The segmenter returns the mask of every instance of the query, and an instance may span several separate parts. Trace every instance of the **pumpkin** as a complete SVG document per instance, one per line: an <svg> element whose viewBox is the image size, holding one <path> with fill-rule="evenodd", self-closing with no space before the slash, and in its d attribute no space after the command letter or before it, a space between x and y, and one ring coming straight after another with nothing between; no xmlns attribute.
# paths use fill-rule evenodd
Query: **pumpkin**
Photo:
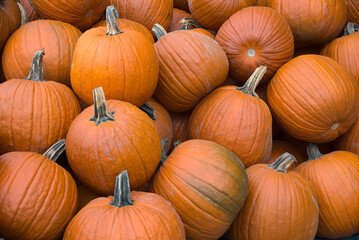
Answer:
<svg viewBox="0 0 359 240"><path fill-rule="evenodd" d="M157 23L161 25L166 29L170 27L172 15L173 7L173 0L120 0L107 0L108 5L114 4L115 7L119 14L120 18L129 19L142 24L149 30L151 31L153 26Z"/></svg>
<svg viewBox="0 0 359 240"><path fill-rule="evenodd" d="M190 30L196 32L198 32L212 38L213 39L215 39L215 37L213 33L205 29L197 23L194 19L190 18L185 18L181 20L181 23L180 30Z"/></svg>
<svg viewBox="0 0 359 240"><path fill-rule="evenodd" d="M267 6L267 4L268 0L257 0L257 4L255 5L260 6Z"/></svg>
<svg viewBox="0 0 359 240"><path fill-rule="evenodd" d="M259 164L249 167L247 171L249 182L249 189L248 196L244 205L234 221L229 231L229 240L256 240L260 239L273 240L286 240L290 239L311 240L315 237L318 225L319 210L314 191L308 181L302 176L296 172L291 171L287 173L287 170L295 159L290 153L284 153L273 163L269 165L265 164Z"/></svg>
<svg viewBox="0 0 359 240"><path fill-rule="evenodd" d="M346 4L347 16L347 21L350 22L358 23L359 25L359 0L345 0Z"/></svg>
<svg viewBox="0 0 359 240"><path fill-rule="evenodd" d="M316 55L302 55L293 59L281 67L269 84L267 90L267 98L273 114L282 129L294 137L303 141L321 143L330 142L347 131L358 115L359 109L359 89L357 84L352 80L347 72L336 62L332 59L327 57Z"/></svg>
<svg viewBox="0 0 359 240"><path fill-rule="evenodd" d="M284 18L276 11L270 8L266 7L255 6L246 8L239 11L232 15L220 28L216 36L216 40L221 46L226 53L229 61L229 73L233 78L244 84L256 68L262 65L267 66L267 71L261 82L263 84L268 82L274 75L278 68L291 59L294 52L294 39L289 25Z"/></svg>
<svg viewBox="0 0 359 240"><path fill-rule="evenodd" d="M9 80L0 85L0 154L12 151L28 151L42 153L54 143L65 137L71 123L80 112L80 106L74 94L69 88L62 84L52 81L45 81L43 77L42 66L42 57L46 53L42 50L35 53L29 76L25 79L15 79Z"/></svg>
<svg viewBox="0 0 359 240"><path fill-rule="evenodd" d="M191 18L192 16L188 13L182 10L175 8L173 8L173 13L170 27L168 28L168 32L176 31L180 29L181 25L181 20L184 18Z"/></svg>
<svg viewBox="0 0 359 240"><path fill-rule="evenodd" d="M91 201L99 197L101 197L100 195L94 192L89 189L84 185L80 182L77 182L77 189L78 201L76 213L78 212L84 207Z"/></svg>
<svg viewBox="0 0 359 240"><path fill-rule="evenodd" d="M71 70L71 82L73 89L76 94L85 104L89 105L93 104L91 90L102 85L107 98L126 101L138 106L144 104L152 95L157 85L159 68L157 56L153 45L143 33L127 28L120 31L116 19L117 13L113 6L109 6L106 11L107 30L103 27L93 28L85 32L80 38L75 47Z"/></svg>
<svg viewBox="0 0 359 240"><path fill-rule="evenodd" d="M224 234L230 226L236 215L242 207L247 195L248 186L247 175L243 165L239 159L230 151L218 144L206 140L196 139L194 140L189 140L178 145L163 163L156 173L151 186L151 190L168 200L178 213L182 220L185 226L187 239L215 240Z"/></svg>
<svg viewBox="0 0 359 240"><path fill-rule="evenodd" d="M255 89L265 72L267 67L262 66L256 70L243 87L231 86L226 86L218 88L205 97L194 109L190 118L189 127L189 132L190 138L199 139L204 139L216 142L234 153L242 162L246 168L254 164L267 162L269 160L272 147L272 119L270 111L265 102L261 100L255 92Z"/></svg>
<svg viewBox="0 0 359 240"><path fill-rule="evenodd" d="M73 219L68 226L63 237L64 240L79 239L124 239L128 240L141 239L162 239L185 240L185 233L183 223L173 207L165 200L161 197L152 193L138 192L130 191L129 180L127 170L116 176L116 185L113 196L97 198L84 207Z"/></svg>
<svg viewBox="0 0 359 240"><path fill-rule="evenodd" d="M173 134L172 141L173 145L172 143L170 149L171 152L174 148L174 143L178 143L183 142L189 139L188 130L188 125L189 121L192 111L189 111L185 112L179 112L181 113L174 112L170 112L170 114L172 121Z"/></svg>
<svg viewBox="0 0 359 240"><path fill-rule="evenodd" d="M309 0L294 1L290 0L267 0L267 6L273 8L285 17L293 32L296 48L328 42L334 39L341 31L346 21L346 17L345 0L337 0L333 1L323 0L319 0L315 1Z"/></svg>
<svg viewBox="0 0 359 240"><path fill-rule="evenodd" d="M238 11L242 9L250 6L254 6L258 0L188 0L189 7L191 14L196 21L201 25L206 28L216 31L220 28L223 23L232 15Z"/></svg>
<svg viewBox="0 0 359 240"><path fill-rule="evenodd" d="M0 27L1 31L0 38L0 53L3 48L6 42L10 36L16 29L20 27L21 18L20 13L20 11L17 4L15 0L0 0Z"/></svg>
<svg viewBox="0 0 359 240"><path fill-rule="evenodd" d="M321 54L325 56L329 57L337 61L354 79L357 85L359 85L359 60L357 56L359 55L359 45L357 44L359 41L359 24L348 23L345 29L345 34L341 37L334 40L323 48Z"/></svg>
<svg viewBox="0 0 359 240"><path fill-rule="evenodd" d="M269 160L266 164L271 164L275 162L280 156L286 152L291 153L296 160L296 161L292 163L288 169L288 170L292 170L297 166L306 160L306 159L300 150L299 150L293 145L288 142L280 140L274 140L271 155Z"/></svg>
<svg viewBox="0 0 359 240"><path fill-rule="evenodd" d="M189 12L188 0L173 0L174 9L175 8L177 8L183 10L187 12Z"/></svg>
<svg viewBox="0 0 359 240"><path fill-rule="evenodd" d="M2 57L2 63L4 72L7 79L25 78L30 70L30 63L34 53L39 49L45 48L46 52L46 56L44 56L44 78L50 80L65 84L70 87L70 74L71 62L76 42L81 35L80 30L70 24L52 20L37 20L24 25L19 29L10 37L5 46Z"/></svg>
<svg viewBox="0 0 359 240"><path fill-rule="evenodd" d="M0 227L1 237L8 239L31 239L46 240L59 239L68 224L75 213L77 204L77 196L76 183L68 172L55 162L58 156L64 151L65 141L61 140L55 144L42 155L38 153L30 152L12 152L4 154L0 157Z"/></svg>
<svg viewBox="0 0 359 240"><path fill-rule="evenodd" d="M354 123L349 129L346 133L339 137L337 142L336 143L336 148L342 150L351 152L356 154L359 155L359 118L357 118Z"/></svg>
<svg viewBox="0 0 359 240"><path fill-rule="evenodd" d="M319 207L319 223L317 235L320 237L334 239L348 237L359 232L359 220L358 216L359 208L359 199L358 195L359 183L359 156L350 152L342 151L337 151L322 155L315 144L308 144L308 150L309 160L299 165L295 170L307 178L315 190Z"/></svg>
<svg viewBox="0 0 359 240"><path fill-rule="evenodd" d="M95 104L86 109L75 119L71 125L66 138L66 142L67 146L66 153L69 163L76 176L82 183L93 191L104 195L109 194L114 191L116 176L121 172L127 169L131 180L131 187L138 188L148 181L154 173L161 157L161 148L159 135L154 122L143 112L135 106L129 103L117 100L108 100L106 104L104 93L101 87L100 87L93 90Z"/></svg>
<svg viewBox="0 0 359 240"><path fill-rule="evenodd" d="M29 0L19 0L19 3L23 6L25 10L29 21L34 21L39 19L40 18L38 14L31 4L30 4Z"/></svg>
<svg viewBox="0 0 359 240"><path fill-rule="evenodd" d="M157 100L169 110L177 112L181 112L190 110L198 103L200 99L212 90L224 82L228 73L228 61L226 55L216 41L202 34L191 31L176 31L167 34L165 30L159 25L155 25L154 30L158 39L155 45L156 52L159 59L160 65L159 81L154 95Z"/></svg>
<svg viewBox="0 0 359 240"><path fill-rule="evenodd" d="M51 19L69 23L80 29L82 31L86 30L97 21L99 20L105 9L107 5L107 1L101 0L79 0L75 1L69 0L28 0L35 9L38 14L43 18L47 19Z"/></svg>

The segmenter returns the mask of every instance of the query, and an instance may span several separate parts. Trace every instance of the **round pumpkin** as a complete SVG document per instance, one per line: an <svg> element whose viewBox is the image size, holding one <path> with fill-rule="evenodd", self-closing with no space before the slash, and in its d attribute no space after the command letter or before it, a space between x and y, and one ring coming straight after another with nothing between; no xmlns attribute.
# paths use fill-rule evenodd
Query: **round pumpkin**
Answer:
<svg viewBox="0 0 359 240"><path fill-rule="evenodd" d="M94 89L94 98L95 104L84 110L74 121L71 125L68 133L66 139L67 148L66 153L69 163L77 178L85 185L92 190L103 195L110 194L114 191L116 176L121 172L127 169L131 180L131 187L138 188L148 181L154 173L161 157L161 147L159 135L154 122L143 112L135 106L126 102L115 100L108 100L106 104L103 91L101 87Z"/></svg>
<svg viewBox="0 0 359 240"><path fill-rule="evenodd" d="M27 239L48 240L59 239L68 224L75 213L77 204L77 196L76 183L68 172L55 162L57 158L64 150L65 140L61 140L46 151L44 155L32 152L11 152L0 156L0 197L0 229L1 237L8 239Z"/></svg>
<svg viewBox="0 0 359 240"><path fill-rule="evenodd" d="M212 90L224 82L228 73L228 61L226 55L216 41L202 34L191 31L176 31L167 34L165 30L158 25L155 25L154 30L158 39L155 45L155 47L160 64L160 69L158 85L154 94L155 98L169 110L177 112L181 112L190 110L198 103L200 99Z"/></svg>
<svg viewBox="0 0 359 240"><path fill-rule="evenodd" d="M188 0L173 0L174 9L175 8L177 8L183 10L187 12L191 12L189 11Z"/></svg>
<svg viewBox="0 0 359 240"><path fill-rule="evenodd" d="M347 21L350 22L358 23L359 25L359 0L345 0L346 4L347 16Z"/></svg>
<svg viewBox="0 0 359 240"><path fill-rule="evenodd" d="M197 23L194 19L190 18L185 18L181 20L181 23L180 30L190 30L196 32L198 32L212 38L213 39L215 39L215 37L213 33L205 29Z"/></svg>
<svg viewBox="0 0 359 240"><path fill-rule="evenodd" d="M19 0L19 3L23 6L25 10L29 21L34 21L39 19L40 18L38 14L31 4L30 4L29 0Z"/></svg>
<svg viewBox="0 0 359 240"><path fill-rule="evenodd" d="M14 31L20 27L21 20L20 11L17 4L15 0L0 0L0 27L1 31L0 38L0 53L3 48L6 42L10 36Z"/></svg>
<svg viewBox="0 0 359 240"><path fill-rule="evenodd" d="M73 56L73 52L76 43L81 34L80 30L70 24L52 20L37 20L24 25L19 29L10 37L5 46L2 57L2 63L4 72L7 79L25 78L30 70L29 61L30 63L34 53L39 49L46 49L46 54L44 57L44 63L43 67L44 73L44 78L50 80L65 84L70 87L70 75L71 61Z"/></svg>
<svg viewBox="0 0 359 240"><path fill-rule="evenodd" d="M124 239L128 240L143 239L186 240L183 223L173 207L165 200L161 197L153 193L137 192L130 192L129 180L127 170L116 176L116 187L114 191L114 196L97 198L84 207L72 220L66 230L64 235L63 240L102 239Z"/></svg>
<svg viewBox="0 0 359 240"><path fill-rule="evenodd" d="M340 150L348 151L356 154L359 155L359 118L357 118L354 123L349 129L346 133L339 137L337 142L336 143L336 148Z"/></svg>
<svg viewBox="0 0 359 240"><path fill-rule="evenodd" d="M230 86L226 86L218 88L205 97L195 108L192 113L189 124L189 132L190 138L197 139L204 139L216 142L234 153L242 162L246 168L254 164L267 162L269 160L272 147L272 119L270 111L265 102L261 100L255 92L255 89L267 69L263 66L257 69L243 87Z"/></svg>
<svg viewBox="0 0 359 240"><path fill-rule="evenodd" d="M267 6L273 8L285 17L293 32L296 48L301 47L328 42L334 39L340 32L344 26L346 21L346 17L345 0L318 0L314 1L310 0L302 0L298 1L288 0L267 0Z"/></svg>
<svg viewBox="0 0 359 240"><path fill-rule="evenodd" d="M359 111L359 86L352 80L347 72L336 62L332 59L327 57L316 55L302 55L293 59L281 67L269 84L267 90L267 98L273 114L282 129L294 137L303 141L322 143L329 142L346 132L353 123L358 115Z"/></svg>
<svg viewBox="0 0 359 240"><path fill-rule="evenodd" d="M295 159L290 153L284 153L273 163L269 165L265 164L259 164L249 167L247 171L249 182L249 189L248 196L244 205L234 221L229 231L229 240L257 240L261 239L272 240L288 240L290 239L311 240L315 237L318 225L319 211L317 202L315 198L315 192L307 180L302 176L296 172L291 171L287 173L287 170Z"/></svg>
<svg viewBox="0 0 359 240"><path fill-rule="evenodd" d="M294 170L307 178L315 190L319 207L319 223L317 235L322 238L327 238L334 239L348 237L359 232L359 220L358 216L359 208L359 199L358 195L359 183L359 156L350 152L342 151L337 151L322 155L315 144L309 144L308 149L309 161L302 163Z"/></svg>
<svg viewBox="0 0 359 240"><path fill-rule="evenodd" d="M247 175L243 165L239 159L230 151L218 144L206 140L197 139L187 141L178 145L163 163L155 175L150 190L167 199L176 210L180 216L185 226L187 239L216 240L226 232L245 201L247 194L248 186Z"/></svg>
<svg viewBox="0 0 359 240"><path fill-rule="evenodd" d="M191 18L192 16L188 13L182 10L175 8L173 8L173 13L170 27L168 28L168 32L171 32L179 30L181 26L181 20L185 18Z"/></svg>
<svg viewBox="0 0 359 240"><path fill-rule="evenodd" d="M266 7L255 6L246 8L239 11L232 15L220 28L216 36L216 40L221 46L226 53L229 61L229 72L232 77L241 83L245 83L256 68L262 65L267 66L267 71L262 80L261 84L267 83L281 66L292 58L294 51L294 41L291 29L285 18L276 11L270 8Z"/></svg>
<svg viewBox="0 0 359 240"><path fill-rule="evenodd" d="M81 110L76 97L70 89L64 85L53 81L45 81L43 77L42 66L42 57L46 53L42 50L35 53L29 76L25 79L12 79L7 81L0 85L0 154L12 151L28 151L42 153L54 143L65 137L71 123L80 112Z"/></svg>
<svg viewBox="0 0 359 240"><path fill-rule="evenodd" d="M113 6L109 6L106 11L107 25L107 29L104 27L93 28L85 32L80 38L75 47L71 70L71 82L73 89L76 94L85 104L89 105L93 104L93 100L91 90L102 85L107 98L126 101L138 106L144 104L152 95L155 90L158 81L159 65L155 50L153 45L144 34L138 31L127 28L119 29L116 19L117 12Z"/></svg>
<svg viewBox="0 0 359 240"><path fill-rule="evenodd" d="M280 140L274 140L271 155L269 160L266 164L271 164L275 162L280 156L286 152L290 153L296 160L296 161L292 163L288 169L288 170L292 170L297 166L303 162L307 160L306 159L300 150L299 150L293 145L288 142Z"/></svg>

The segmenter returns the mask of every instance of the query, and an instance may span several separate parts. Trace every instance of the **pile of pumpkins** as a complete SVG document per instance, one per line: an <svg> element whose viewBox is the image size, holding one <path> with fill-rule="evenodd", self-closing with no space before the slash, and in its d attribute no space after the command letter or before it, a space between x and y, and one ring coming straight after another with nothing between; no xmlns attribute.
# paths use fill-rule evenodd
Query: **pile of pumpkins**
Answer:
<svg viewBox="0 0 359 240"><path fill-rule="evenodd" d="M174 239L213 240L218 239L243 240L310 240L316 237L334 239L352 236L359 233L359 105L359 0L71 0L0 0L0 155L0 237L6 240L97 239Z"/></svg>

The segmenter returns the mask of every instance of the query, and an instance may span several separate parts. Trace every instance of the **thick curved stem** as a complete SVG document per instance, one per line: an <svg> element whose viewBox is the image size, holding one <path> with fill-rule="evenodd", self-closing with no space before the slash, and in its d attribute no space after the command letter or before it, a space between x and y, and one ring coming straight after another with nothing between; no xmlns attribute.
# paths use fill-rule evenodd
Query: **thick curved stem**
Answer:
<svg viewBox="0 0 359 240"><path fill-rule="evenodd" d="M94 121L96 126L102 123L109 121L115 121L115 119L113 115L116 112L109 112L107 109L106 101L105 100L105 96L102 87L98 87L93 90L94 105L94 109L95 113L93 118L89 119L89 121Z"/></svg>
<svg viewBox="0 0 359 240"><path fill-rule="evenodd" d="M167 34L166 30L159 24L157 23L153 26L152 30L156 36L158 40L162 37Z"/></svg>
<svg viewBox="0 0 359 240"><path fill-rule="evenodd" d="M240 87L236 88L246 94L249 94L255 97L259 97L255 92L255 90L259 83L261 79L262 79L266 72L267 68L266 66L261 66L257 68L256 69L250 77L242 87Z"/></svg>
<svg viewBox="0 0 359 240"><path fill-rule="evenodd" d="M130 200L130 187L128 173L126 169L125 171L121 172L116 178L115 188L113 201L109 204L116 207L122 207L127 206L134 205L134 202Z"/></svg>
<svg viewBox="0 0 359 240"><path fill-rule="evenodd" d="M31 80L37 82L45 82L43 75L43 57L45 54L45 53L44 49L41 50L36 52L33 58L32 63L30 68L30 72L27 78L24 79Z"/></svg>
<svg viewBox="0 0 359 240"><path fill-rule="evenodd" d="M181 25L179 29L180 30L190 30L192 25L195 28L204 28L193 19L191 18L184 18L180 21Z"/></svg>
<svg viewBox="0 0 359 240"><path fill-rule="evenodd" d="M21 15L21 26L29 22L29 19L27 14L23 6L18 2L17 3L17 4L19 8Z"/></svg>
<svg viewBox="0 0 359 240"><path fill-rule="evenodd" d="M43 155L44 156L49 159L55 162L58 158L63 152L65 149L65 139L62 139L51 146Z"/></svg>
<svg viewBox="0 0 359 240"><path fill-rule="evenodd" d="M139 107L140 109L141 110L147 114L152 120L156 120L156 117L154 109L147 103L146 103Z"/></svg>
<svg viewBox="0 0 359 240"><path fill-rule="evenodd" d="M106 16L107 30L106 35L117 35L124 32L120 30L120 29L117 22L118 14L118 13L113 4L112 5L107 7L106 12Z"/></svg>
<svg viewBox="0 0 359 240"><path fill-rule="evenodd" d="M313 143L309 143L307 147L308 160L314 160L323 156L323 154L321 154L319 149L317 145L318 144Z"/></svg>
<svg viewBox="0 0 359 240"><path fill-rule="evenodd" d="M268 167L272 168L278 172L281 172L286 173L288 168L290 167L293 162L296 162L296 160L294 156L287 152L285 152L274 162L272 164L268 165Z"/></svg>
<svg viewBox="0 0 359 240"><path fill-rule="evenodd" d="M350 22L345 26L344 31L344 36L352 34L358 31L359 31L359 24Z"/></svg>

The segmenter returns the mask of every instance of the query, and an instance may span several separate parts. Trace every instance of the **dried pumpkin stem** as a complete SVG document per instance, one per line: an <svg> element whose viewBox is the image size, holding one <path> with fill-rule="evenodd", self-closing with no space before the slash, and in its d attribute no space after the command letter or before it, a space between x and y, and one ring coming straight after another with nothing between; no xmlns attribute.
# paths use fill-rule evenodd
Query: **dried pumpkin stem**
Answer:
<svg viewBox="0 0 359 240"><path fill-rule="evenodd" d="M29 19L27 14L23 6L18 2L17 3L17 4L19 8L21 16L21 26L29 22Z"/></svg>
<svg viewBox="0 0 359 240"><path fill-rule="evenodd" d="M44 49L41 50L36 52L33 58L32 63L30 68L30 72L27 78L24 79L31 80L37 82L45 82L43 75L43 55L45 55L45 53Z"/></svg>
<svg viewBox="0 0 359 240"><path fill-rule="evenodd" d="M180 30L187 30L192 29L189 27L193 26L195 28L204 28L193 19L191 18L184 18L180 21L181 25L179 29Z"/></svg>
<svg viewBox="0 0 359 240"><path fill-rule="evenodd" d="M159 24L157 23L153 26L152 30L156 36L158 40L162 37L167 34L166 30Z"/></svg>
<svg viewBox="0 0 359 240"><path fill-rule="evenodd" d="M43 155L47 158L55 162L58 158L63 152L65 149L65 139L62 139L51 146Z"/></svg>
<svg viewBox="0 0 359 240"><path fill-rule="evenodd" d="M120 30L120 29L117 22L118 14L118 13L113 4L112 5L107 7L106 12L106 16L107 30L106 35L117 35L124 32Z"/></svg>
<svg viewBox="0 0 359 240"><path fill-rule="evenodd" d="M177 141L173 143L174 148L175 148L182 143L180 140Z"/></svg>
<svg viewBox="0 0 359 240"><path fill-rule="evenodd" d="M307 147L308 160L314 160L321 157L322 156L324 155L322 154L321 154L319 149L317 145L318 144L313 143L309 143Z"/></svg>
<svg viewBox="0 0 359 240"><path fill-rule="evenodd" d="M94 121L96 126L102 123L109 121L115 121L115 119L113 115L116 112L109 112L107 109L106 101L105 100L105 96L102 87L98 87L93 90L94 105L94 109L95 113L93 118L89 119L89 121Z"/></svg>
<svg viewBox="0 0 359 240"><path fill-rule="evenodd" d="M262 79L266 72L267 68L266 66L261 66L257 68L256 69L250 77L242 87L235 88L237 89L243 92L243 93L251 95L255 97L259 97L255 92L255 90L259 83L261 79Z"/></svg>
<svg viewBox="0 0 359 240"><path fill-rule="evenodd" d="M165 150L165 146L168 142L169 141L165 138L164 138L162 139L161 140L161 157L160 164L162 164L167 158L168 157L166 152Z"/></svg>
<svg viewBox="0 0 359 240"><path fill-rule="evenodd" d="M290 167L293 162L296 162L296 160L294 156L287 152L285 152L274 162L272 164L268 165L268 167L272 168L278 172L281 172L286 173L288 168Z"/></svg>
<svg viewBox="0 0 359 240"><path fill-rule="evenodd" d="M127 206L134 205L134 202L130 200L130 187L128 173L126 169L125 171L121 172L116 178L115 188L113 201L109 204L117 207L122 207Z"/></svg>
<svg viewBox="0 0 359 240"><path fill-rule="evenodd" d="M147 103L146 103L139 107L140 109L141 110L147 114L152 120L156 120L156 117L154 109Z"/></svg>
<svg viewBox="0 0 359 240"><path fill-rule="evenodd" d="M358 31L359 31L359 24L350 22L345 26L344 31L344 36L352 34Z"/></svg>

